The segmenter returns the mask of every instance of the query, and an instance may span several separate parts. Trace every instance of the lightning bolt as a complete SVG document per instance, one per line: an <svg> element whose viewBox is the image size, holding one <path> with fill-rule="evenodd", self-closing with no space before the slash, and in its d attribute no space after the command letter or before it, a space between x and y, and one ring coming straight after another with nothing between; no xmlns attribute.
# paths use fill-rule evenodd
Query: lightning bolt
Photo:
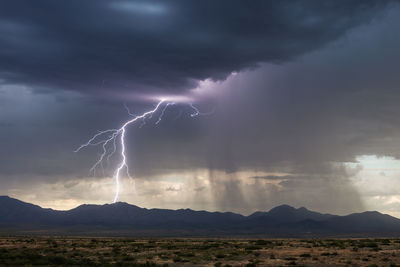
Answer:
<svg viewBox="0 0 400 267"><path fill-rule="evenodd" d="M199 112L201 111L197 108L191 103L189 105L194 111L195 112L189 115L192 117L194 117L206 115L210 115L214 113L214 109L209 112Z"/></svg>
<svg viewBox="0 0 400 267"><path fill-rule="evenodd" d="M161 122L168 107L175 105L177 103L171 102L167 102L164 100L160 100L154 108L140 115L133 115L125 103L124 106L128 113L133 118L127 121L118 129L109 129L100 131L91 137L88 141L77 148L74 152L78 152L81 150L90 146L96 146L101 145L102 151L98 159L91 168L90 170L95 176L95 171L97 167L101 166L105 158L106 158L108 165L111 157L117 152L117 143L118 141L121 148L120 155L121 160L117 165L113 175L113 178L115 182L115 193L113 203L117 202L120 190L120 180L121 172L125 169L128 177L131 177L129 173L129 168L127 163L127 159L125 142L125 138L128 126L136 122L141 121L140 129L146 122L146 121L152 118L154 114L161 110L160 115L159 115L155 124L159 124ZM201 115L210 115L215 111L204 113L200 112L193 104L188 104L193 112L189 116L194 117ZM112 147L110 151L109 147L110 143Z"/></svg>

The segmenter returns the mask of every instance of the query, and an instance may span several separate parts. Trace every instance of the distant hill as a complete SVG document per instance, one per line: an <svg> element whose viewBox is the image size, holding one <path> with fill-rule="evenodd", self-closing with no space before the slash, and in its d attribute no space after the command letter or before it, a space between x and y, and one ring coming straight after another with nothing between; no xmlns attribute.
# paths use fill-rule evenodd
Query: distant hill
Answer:
<svg viewBox="0 0 400 267"><path fill-rule="evenodd" d="M0 196L0 234L42 234L91 235L174 236L255 236L278 237L333 236L400 236L400 219L374 211L370 212L356 213L345 216L318 213L302 207L297 209L287 205L282 205L274 208L267 212L256 212L248 216L227 212L218 212L196 211L189 209L170 210L166 209L147 209L121 202L113 204L97 205L83 205L67 211L60 211L49 209L44 209L38 206L5 196Z"/></svg>

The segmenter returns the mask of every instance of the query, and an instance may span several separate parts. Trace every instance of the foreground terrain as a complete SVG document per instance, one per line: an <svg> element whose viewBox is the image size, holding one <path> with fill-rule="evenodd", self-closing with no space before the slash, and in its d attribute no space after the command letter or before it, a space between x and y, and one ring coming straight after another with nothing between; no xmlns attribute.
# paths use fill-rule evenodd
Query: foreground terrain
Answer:
<svg viewBox="0 0 400 267"><path fill-rule="evenodd" d="M294 265L313 266L329 265L334 266L400 266L395 264L400 262L400 239L308 239L304 240L296 239L250 239L136 239L114 238L69 238L47 237L2 237L0 241L0 266L31 265L81 265L88 266L92 265L139 266L180 266L184 265L217 266L280 266Z"/></svg>

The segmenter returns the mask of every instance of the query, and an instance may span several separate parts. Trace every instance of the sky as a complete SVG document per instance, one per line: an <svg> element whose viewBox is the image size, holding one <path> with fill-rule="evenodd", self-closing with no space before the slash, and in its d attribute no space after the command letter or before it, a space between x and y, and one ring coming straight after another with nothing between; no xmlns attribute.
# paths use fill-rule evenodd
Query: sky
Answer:
<svg viewBox="0 0 400 267"><path fill-rule="evenodd" d="M54 209L69 209L84 203L102 204L112 202L116 189L113 174L121 159L120 146L108 162L91 171L102 150L101 146L90 146L78 152L73 152L100 130L119 128L132 117L129 113L138 115L154 108L162 98L175 103L167 108L161 121L156 124L160 111L144 125L138 123L127 126L125 140L127 161L130 176L121 173L119 200L147 208L186 208L237 212L246 214L284 204L340 215L374 209L400 218L400 78L398 71L400 64L400 4L396 1L353 0L301 1L176 0L168 1L142 0L89 0L85 1L13 0L0 3L0 148L0 195L6 195ZM193 105L205 114L193 117Z"/></svg>

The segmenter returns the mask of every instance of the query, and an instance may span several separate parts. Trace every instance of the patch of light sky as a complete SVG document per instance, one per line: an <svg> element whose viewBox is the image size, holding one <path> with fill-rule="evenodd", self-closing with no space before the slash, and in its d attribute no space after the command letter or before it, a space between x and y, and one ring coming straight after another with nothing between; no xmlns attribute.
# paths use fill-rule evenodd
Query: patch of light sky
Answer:
<svg viewBox="0 0 400 267"><path fill-rule="evenodd" d="M358 173L352 177L352 182L359 192L368 210L377 210L383 213L398 217L400 218L400 195L398 190L400 187L400 160L390 157L385 156L383 157L379 157L375 155L364 155L356 158L357 162L351 163L346 163L347 166L351 168L359 168Z"/></svg>

